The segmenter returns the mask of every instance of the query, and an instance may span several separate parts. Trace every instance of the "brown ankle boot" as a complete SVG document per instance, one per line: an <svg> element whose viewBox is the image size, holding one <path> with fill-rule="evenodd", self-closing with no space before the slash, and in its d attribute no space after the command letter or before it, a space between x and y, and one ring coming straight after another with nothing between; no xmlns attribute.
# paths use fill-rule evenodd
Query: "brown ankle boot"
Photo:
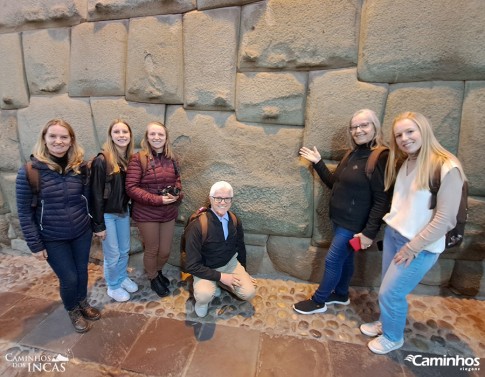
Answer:
<svg viewBox="0 0 485 377"><path fill-rule="evenodd" d="M82 315L85 319L92 320L92 321L97 320L101 318L101 314L99 310L93 307L88 303L87 299L85 299L79 303L80 310Z"/></svg>
<svg viewBox="0 0 485 377"><path fill-rule="evenodd" d="M90 327L89 323L85 320L83 316L79 307L67 312L71 320L73 326L76 332L80 333L84 333L88 331Z"/></svg>

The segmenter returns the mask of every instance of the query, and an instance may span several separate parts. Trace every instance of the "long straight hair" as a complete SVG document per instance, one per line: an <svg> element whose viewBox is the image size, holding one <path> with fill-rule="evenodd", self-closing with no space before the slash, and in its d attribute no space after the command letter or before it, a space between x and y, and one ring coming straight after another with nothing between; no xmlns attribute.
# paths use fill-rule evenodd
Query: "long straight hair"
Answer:
<svg viewBox="0 0 485 377"><path fill-rule="evenodd" d="M156 125L161 127L165 130L166 136L165 144L162 152L165 157L172 160L175 158L171 145L169 134L167 127L162 123L157 121L153 121L148 124L144 136L140 144L142 152L143 152L148 156L152 156L152 149L148 141L148 126L152 125Z"/></svg>
<svg viewBox="0 0 485 377"><path fill-rule="evenodd" d="M132 130L128 123L121 119L115 119L110 125L108 131L108 136L105 143L103 145L103 151L108 169L106 170L112 172L109 174L115 174L120 171L120 167L126 170L128 165L128 161L133 153L134 147L134 140ZM111 135L112 130L115 125L120 123L126 125L129 131L130 135L130 141L127 147L124 155L121 154L115 144Z"/></svg>
<svg viewBox="0 0 485 377"><path fill-rule="evenodd" d="M389 155L386 167L385 182L385 190L389 190L393 185L396 178L398 169L401 163L409 156L398 147L394 133L395 125L400 121L407 119L413 122L418 128L421 134L422 144L417 157L416 166L417 171L416 182L417 189L425 190L429 190L429 183L433 176L436 169L448 161L454 161L458 168L464 180L467 180L460 162L453 154L448 151L439 143L434 134L429 121L424 115L414 112L405 112L400 114L393 120Z"/></svg>
<svg viewBox="0 0 485 377"><path fill-rule="evenodd" d="M49 121L47 123L43 128L33 148L33 154L36 159L46 164L48 168L62 174L62 169L60 165L53 161L45 142L45 136L51 126L57 125L66 129L71 139L71 145L66 153L68 157L68 162L66 167L66 171L71 170L78 174L80 173L80 167L84 158L84 150L77 142L73 127L63 119L57 118Z"/></svg>

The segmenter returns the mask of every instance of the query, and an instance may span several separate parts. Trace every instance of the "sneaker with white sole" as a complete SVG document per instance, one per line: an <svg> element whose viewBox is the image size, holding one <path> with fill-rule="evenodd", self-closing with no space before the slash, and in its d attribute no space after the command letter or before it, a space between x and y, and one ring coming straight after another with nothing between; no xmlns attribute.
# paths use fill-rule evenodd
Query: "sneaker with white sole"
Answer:
<svg viewBox="0 0 485 377"><path fill-rule="evenodd" d="M374 322L366 323L361 325L360 327L360 331L365 335L372 337L382 335L382 324L379 320Z"/></svg>
<svg viewBox="0 0 485 377"><path fill-rule="evenodd" d="M130 294L124 289L120 287L121 288L113 289L108 288L107 292L108 296L118 302L124 302L129 300L130 298Z"/></svg>
<svg viewBox="0 0 485 377"><path fill-rule="evenodd" d="M330 295L325 302L328 306L328 304L332 304L349 305L350 303L349 297L348 296L344 296L338 295L335 293L331 293Z"/></svg>
<svg viewBox="0 0 485 377"><path fill-rule="evenodd" d="M204 317L207 315L208 311L208 304L199 304L197 301L195 304L195 312L198 317Z"/></svg>
<svg viewBox="0 0 485 377"><path fill-rule="evenodd" d="M321 304L316 303L316 302L311 299L307 299L309 300L302 301L297 303L293 305L293 309L297 312L301 314L309 314L322 313L326 311L327 309L325 303Z"/></svg>
<svg viewBox="0 0 485 377"><path fill-rule="evenodd" d="M386 354L394 350L396 350L402 347L404 342L404 340L396 341L398 342L391 341L384 337L384 335L380 335L380 336L372 340L368 343L368 347L373 353L380 354Z"/></svg>
<svg viewBox="0 0 485 377"><path fill-rule="evenodd" d="M121 288L122 288L128 292L131 293L137 292L138 290L138 285L132 280L128 277L126 277L121 284Z"/></svg>

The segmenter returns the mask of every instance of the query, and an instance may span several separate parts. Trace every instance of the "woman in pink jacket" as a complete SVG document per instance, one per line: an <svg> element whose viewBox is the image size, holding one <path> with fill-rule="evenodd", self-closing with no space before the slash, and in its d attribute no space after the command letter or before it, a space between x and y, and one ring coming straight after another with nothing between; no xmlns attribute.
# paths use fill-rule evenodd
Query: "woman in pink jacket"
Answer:
<svg viewBox="0 0 485 377"><path fill-rule="evenodd" d="M169 289L170 281L162 274L162 269L168 260L171 248L176 219L178 215L178 207L182 198L181 191L182 187L179 173L171 147L167 128L161 122L149 122L144 137L141 143L141 151L133 155L128 166L126 178L126 192L133 202L132 211L132 217L139 229L144 241L144 267L150 282L151 288L162 298L170 293Z"/></svg>

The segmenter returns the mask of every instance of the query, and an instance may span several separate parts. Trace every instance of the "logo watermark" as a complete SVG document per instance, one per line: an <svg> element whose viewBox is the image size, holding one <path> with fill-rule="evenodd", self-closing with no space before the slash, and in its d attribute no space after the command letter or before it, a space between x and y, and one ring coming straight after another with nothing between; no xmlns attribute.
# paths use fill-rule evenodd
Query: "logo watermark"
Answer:
<svg viewBox="0 0 485 377"><path fill-rule="evenodd" d="M404 360L409 362L416 366L420 366L427 367L425 366L444 367L457 367L461 371L480 371L480 358L476 357L463 357L458 355L452 356L445 355L441 356L424 356L419 354L415 355L409 354Z"/></svg>
<svg viewBox="0 0 485 377"><path fill-rule="evenodd" d="M26 369L28 373L43 372L49 373L52 372L65 372L67 364L69 361L69 357L59 354L55 355L55 356L47 354L21 355L14 353L6 353L5 358L6 362L10 364L14 368Z"/></svg>

